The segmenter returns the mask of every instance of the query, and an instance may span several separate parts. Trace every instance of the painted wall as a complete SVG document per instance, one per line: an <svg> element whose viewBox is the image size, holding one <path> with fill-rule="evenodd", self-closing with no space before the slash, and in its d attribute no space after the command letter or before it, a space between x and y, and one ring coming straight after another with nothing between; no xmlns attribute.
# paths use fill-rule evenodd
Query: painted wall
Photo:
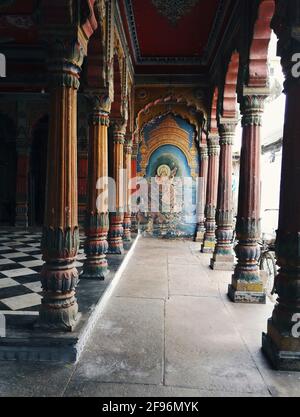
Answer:
<svg viewBox="0 0 300 417"><path fill-rule="evenodd" d="M193 237L195 233L197 220L196 215L196 209L197 197L196 192L197 186L196 181L199 171L199 157L195 142L195 128L179 117L169 115L155 120L144 129L142 145L138 157L138 175L144 177L148 183L148 197L149 213L140 214L140 228L155 236L171 237Z"/></svg>

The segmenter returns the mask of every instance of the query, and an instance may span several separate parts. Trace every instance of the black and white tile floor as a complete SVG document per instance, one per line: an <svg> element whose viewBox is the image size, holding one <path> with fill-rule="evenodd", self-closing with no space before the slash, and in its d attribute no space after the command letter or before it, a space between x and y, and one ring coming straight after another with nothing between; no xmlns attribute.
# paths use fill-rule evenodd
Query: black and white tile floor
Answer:
<svg viewBox="0 0 300 417"><path fill-rule="evenodd" d="M20 314L37 315L41 299L41 286L39 278L39 273L43 264L41 250L40 251L41 231L28 231L9 229L0 229L0 314ZM81 243L76 265L80 272L82 265L82 260L85 256L83 252L83 236L81 236Z"/></svg>

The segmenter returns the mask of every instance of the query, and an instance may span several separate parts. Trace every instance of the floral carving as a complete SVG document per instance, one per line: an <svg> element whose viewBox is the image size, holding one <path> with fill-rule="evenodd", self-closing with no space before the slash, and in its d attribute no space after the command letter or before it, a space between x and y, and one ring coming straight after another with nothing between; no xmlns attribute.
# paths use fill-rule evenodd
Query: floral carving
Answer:
<svg viewBox="0 0 300 417"><path fill-rule="evenodd" d="M179 20L184 16L191 11L191 10L200 0L152 0L152 2L159 12L161 14L165 17L175 26Z"/></svg>

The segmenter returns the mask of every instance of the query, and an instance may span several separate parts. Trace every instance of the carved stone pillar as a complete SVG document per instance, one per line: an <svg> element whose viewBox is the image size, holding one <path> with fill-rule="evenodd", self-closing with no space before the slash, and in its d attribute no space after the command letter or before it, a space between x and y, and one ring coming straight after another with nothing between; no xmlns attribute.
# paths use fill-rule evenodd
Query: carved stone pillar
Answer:
<svg viewBox="0 0 300 417"><path fill-rule="evenodd" d="M131 164L131 178L136 180L137 176L137 164L138 144L138 140L136 137L136 140L132 147ZM137 213L133 212L131 214L131 231L134 233L138 233ZM135 189L131 189L130 192L131 194L135 192L137 190Z"/></svg>
<svg viewBox="0 0 300 417"><path fill-rule="evenodd" d="M124 210L124 172L123 168L124 156L124 145L125 139L126 123L118 122L114 124L113 139L114 144L113 151L113 178L115 182L116 195L115 198L115 211L110 212L110 224L108 238L109 247L108 252L112 254L121 254L124 252L123 241L123 232Z"/></svg>
<svg viewBox="0 0 300 417"><path fill-rule="evenodd" d="M300 119L299 115L300 101L300 76L299 65L295 66L295 54L300 54L299 20L296 20L300 10L300 1L292 2L287 1L283 3L278 2L278 12L282 12L282 15L276 13L273 24L276 33L279 38L278 47L278 52L282 59L282 64L286 79L285 84L286 104L282 151L282 163L280 201L279 220L276 243L276 255L279 273L275 280L276 291L278 298L272 316L268 321L267 334L263 334L263 350L276 369L291 371L300 371L300 327L299 323L300 317L300 195L299 191L300 173Z"/></svg>
<svg viewBox="0 0 300 417"><path fill-rule="evenodd" d="M212 259L211 260L211 268L219 270L232 270L233 268L234 258L232 245L233 231L233 212L232 189L232 149L237 121L229 119L221 119L219 128L220 138L220 161L219 174L218 195L218 199L216 216L217 226L216 235L217 241Z"/></svg>
<svg viewBox="0 0 300 417"><path fill-rule="evenodd" d="M245 88L243 100L241 104L243 132L240 165L240 177L239 190L238 211L236 229L238 244L235 249L238 260L232 279L232 283L229 287L228 294L232 301L236 302L251 303L265 303L266 298L259 270L258 261L260 254L260 248L258 244L261 233L260 202L261 185L260 174L261 144L261 132L262 116L264 108L264 101L267 95L267 89L251 89Z"/></svg>
<svg viewBox="0 0 300 417"><path fill-rule="evenodd" d="M39 314L40 323L43 327L72 331L78 320L78 307L75 295L75 289L78 279L78 272L75 266L76 257L79 245L77 186L77 91L79 87L79 73L83 58L82 50L78 44L71 44L67 41L63 43L56 43L50 53L52 57L49 61L50 83L50 131L48 145L47 181L46 194L45 219L42 241L42 252L45 263L40 274L43 291L42 303Z"/></svg>
<svg viewBox="0 0 300 417"><path fill-rule="evenodd" d="M88 131L87 114L86 101L85 97L81 97L79 101L78 130L78 205L79 225L84 227L87 202L88 175Z"/></svg>
<svg viewBox="0 0 300 417"><path fill-rule="evenodd" d="M88 153L85 151L79 150L78 155L78 206L79 224L81 227L84 226L86 207L87 192L88 184Z"/></svg>
<svg viewBox="0 0 300 417"><path fill-rule="evenodd" d="M124 165L126 178L125 179L125 204L124 225L124 229L123 240L129 242L131 241L131 190L129 190L129 183L131 179L131 168L132 146L132 134L129 134L126 138L124 149Z"/></svg>
<svg viewBox="0 0 300 417"><path fill-rule="evenodd" d="M204 253L211 253L214 251L215 243L215 236L216 222L215 218L216 214L217 198L218 187L219 167L219 156L220 152L219 137L218 135L212 136L208 139L208 152L209 160L208 165L207 188L206 202L205 215L206 219L205 224L205 233L201 251Z"/></svg>
<svg viewBox="0 0 300 417"><path fill-rule="evenodd" d="M30 158L30 150L28 144L17 142L17 164L16 187L16 209L15 226L20 227L28 227L28 181Z"/></svg>
<svg viewBox="0 0 300 417"><path fill-rule="evenodd" d="M84 246L86 257L84 264L82 277L88 279L104 279L108 272L108 265L106 255L108 249L107 236L109 227L108 203L105 195L108 184L108 128L109 122L110 100L105 96L103 97L94 97L92 101L92 111L89 122L90 128L89 140L88 173L88 191L87 206L85 222L85 230L86 238Z"/></svg>
<svg viewBox="0 0 300 417"><path fill-rule="evenodd" d="M198 217L196 234L195 239L196 243L197 242L203 243L205 232L206 231L205 226L205 217L206 195L207 184L208 166L208 149L206 144L202 144L200 147L200 172L198 181L198 204L197 211Z"/></svg>

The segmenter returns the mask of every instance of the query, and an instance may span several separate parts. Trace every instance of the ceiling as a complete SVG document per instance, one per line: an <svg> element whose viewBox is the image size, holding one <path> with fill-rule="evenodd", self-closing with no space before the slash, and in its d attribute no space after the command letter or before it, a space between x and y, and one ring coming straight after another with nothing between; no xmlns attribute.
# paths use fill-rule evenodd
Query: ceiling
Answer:
<svg viewBox="0 0 300 417"><path fill-rule="evenodd" d="M119 10L118 19L130 50L135 71L137 83L170 83L174 79L179 80L178 75L184 77L184 82L197 83L208 76L213 60L222 47L222 42L238 2L237 0L115 0ZM9 46L7 53L9 60L8 65L15 66L8 69L11 74L20 72L27 75L32 85L39 82L33 72L33 63L26 60L26 50L30 50L31 57L34 57L38 71L42 68L44 53L39 41L36 20L38 16L37 10L41 0L2 0L0 7L0 46L5 45ZM30 66L31 70L26 72L25 66ZM21 67L19 61L24 57Z"/></svg>
<svg viewBox="0 0 300 417"><path fill-rule="evenodd" d="M205 71L223 34L233 9L231 0L120 0L119 5L128 40L134 59L137 73L153 74L158 73L187 73L194 74Z"/></svg>
<svg viewBox="0 0 300 417"><path fill-rule="evenodd" d="M31 44L37 41L37 29L34 22L33 17L37 2L34 0L28 0L21 2L20 1L4 0L3 4L0 7L0 43L19 44Z"/></svg>

